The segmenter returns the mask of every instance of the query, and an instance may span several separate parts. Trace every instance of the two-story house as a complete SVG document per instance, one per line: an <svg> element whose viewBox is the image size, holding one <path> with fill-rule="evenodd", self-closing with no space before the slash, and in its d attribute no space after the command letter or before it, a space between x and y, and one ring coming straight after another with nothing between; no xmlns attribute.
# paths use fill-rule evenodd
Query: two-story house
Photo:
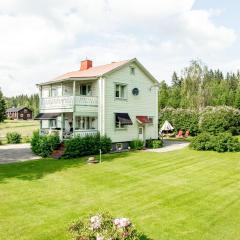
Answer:
<svg viewBox="0 0 240 240"><path fill-rule="evenodd" d="M134 139L140 139L144 141L147 139L158 139L158 82L136 58L130 60L117 62L113 62L109 64L93 67L92 61L88 60L82 61L79 70L64 74L51 81L38 84L40 92L40 113L35 119L40 120L40 130L42 134L57 131L62 139L78 135L82 136L99 133L102 135L106 135L111 138L115 148L127 148L128 142Z"/></svg>

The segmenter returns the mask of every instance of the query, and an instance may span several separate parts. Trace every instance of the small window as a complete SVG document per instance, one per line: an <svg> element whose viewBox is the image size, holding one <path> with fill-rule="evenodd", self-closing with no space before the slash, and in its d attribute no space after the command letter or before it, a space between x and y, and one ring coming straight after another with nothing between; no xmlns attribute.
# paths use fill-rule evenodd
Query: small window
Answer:
<svg viewBox="0 0 240 240"><path fill-rule="evenodd" d="M23 114L20 114L20 117L23 117Z"/></svg>
<svg viewBox="0 0 240 240"><path fill-rule="evenodd" d="M30 118L30 114L27 114L27 117Z"/></svg>
<svg viewBox="0 0 240 240"><path fill-rule="evenodd" d="M121 150L123 149L123 144L121 143L116 143L116 150L120 151Z"/></svg>
<svg viewBox="0 0 240 240"><path fill-rule="evenodd" d="M127 85L120 84L116 84L115 89L115 97L119 99L126 99L126 91Z"/></svg>
<svg viewBox="0 0 240 240"><path fill-rule="evenodd" d="M131 75L135 75L135 68L134 67L130 67L130 71Z"/></svg>
<svg viewBox="0 0 240 240"><path fill-rule="evenodd" d="M24 109L24 113L27 113L29 111L26 109Z"/></svg>
<svg viewBox="0 0 240 240"><path fill-rule="evenodd" d="M91 96L91 85L87 84L83 84L81 85L80 86L80 95L87 96Z"/></svg>

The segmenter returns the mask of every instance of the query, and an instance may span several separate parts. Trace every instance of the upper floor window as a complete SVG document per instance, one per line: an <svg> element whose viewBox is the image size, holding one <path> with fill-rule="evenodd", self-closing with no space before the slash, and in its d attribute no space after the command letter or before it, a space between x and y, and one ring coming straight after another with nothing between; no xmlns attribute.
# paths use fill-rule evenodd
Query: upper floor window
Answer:
<svg viewBox="0 0 240 240"><path fill-rule="evenodd" d="M131 66L130 67L130 73L133 75L135 75L135 67Z"/></svg>
<svg viewBox="0 0 240 240"><path fill-rule="evenodd" d="M115 87L115 97L119 99L126 99L127 95L126 90L127 92L127 85L123 84L116 84Z"/></svg>
<svg viewBox="0 0 240 240"><path fill-rule="evenodd" d="M42 96L43 98L51 96L50 95L50 89L47 85L46 87L42 87Z"/></svg>
<svg viewBox="0 0 240 240"><path fill-rule="evenodd" d="M92 94L91 85L89 84L81 84L80 87L80 95L87 96L91 96Z"/></svg>
<svg viewBox="0 0 240 240"><path fill-rule="evenodd" d="M52 96L55 97L63 95L62 94L62 89L61 85L53 85L52 88Z"/></svg>

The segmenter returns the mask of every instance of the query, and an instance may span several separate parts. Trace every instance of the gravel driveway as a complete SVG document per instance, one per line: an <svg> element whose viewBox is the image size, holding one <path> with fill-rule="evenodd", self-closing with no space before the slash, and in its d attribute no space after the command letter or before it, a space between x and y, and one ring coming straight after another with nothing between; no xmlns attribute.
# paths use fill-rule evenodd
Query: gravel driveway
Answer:
<svg viewBox="0 0 240 240"><path fill-rule="evenodd" d="M178 150L182 149L186 147L190 144L189 142L179 141L173 141L163 140L164 142L164 146L162 148L154 149L149 149L145 151L154 152L167 152L171 151Z"/></svg>
<svg viewBox="0 0 240 240"><path fill-rule="evenodd" d="M31 160L40 159L40 157L32 153L31 149L30 144L6 144L8 145L4 145L0 146L0 164L9 163L26 161Z"/></svg>

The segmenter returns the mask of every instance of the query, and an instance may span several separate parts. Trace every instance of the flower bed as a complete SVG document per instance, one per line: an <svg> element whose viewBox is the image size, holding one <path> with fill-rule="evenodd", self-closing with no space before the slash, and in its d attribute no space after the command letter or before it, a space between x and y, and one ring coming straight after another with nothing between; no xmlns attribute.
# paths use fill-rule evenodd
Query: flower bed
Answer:
<svg viewBox="0 0 240 240"><path fill-rule="evenodd" d="M85 219L76 221L70 226L69 230L74 240L111 240L140 240L142 236L135 228L130 219L126 218L114 218L108 213L100 213L91 216ZM146 240L146 236L145 237Z"/></svg>

